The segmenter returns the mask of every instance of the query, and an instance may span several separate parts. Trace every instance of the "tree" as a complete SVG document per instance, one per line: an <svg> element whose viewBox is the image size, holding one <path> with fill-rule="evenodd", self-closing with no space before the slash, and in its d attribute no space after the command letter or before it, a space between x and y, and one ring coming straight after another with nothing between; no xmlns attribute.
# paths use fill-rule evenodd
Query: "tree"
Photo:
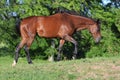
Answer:
<svg viewBox="0 0 120 80"><path fill-rule="evenodd" d="M16 22L18 18L22 18L20 19L30 16L46 16L54 14L58 11L63 12L68 12L75 13L75 14L93 18L96 19L100 19L101 21L101 30L103 38L100 44L96 46L93 41L93 39L89 33L89 32L85 30L78 32L72 36L77 40L79 45L78 52L79 52L78 56L81 57L91 57L102 56L119 55L120 53L119 45L120 41L120 16L120 2L117 0L110 0L110 2L105 5L102 0L57 0L44 0L46 1L40 0L1 0L0 3L0 36L1 36L0 40L2 44L4 44L5 51L7 48L7 52L14 53L14 50L18 43L19 43L20 39L17 33L16 32L16 27L15 29ZM31 48L31 52L34 59L35 57L45 59L50 55L48 54L56 53L56 49L55 49L50 46L51 44L51 39L39 38L41 37L36 36ZM68 42L64 44L63 51L64 56L68 56L66 57L70 59L72 54L70 54L73 48L73 45L70 43ZM55 43L55 48L57 47L59 43L58 40L59 39L54 39ZM25 56L22 49L21 54L21 56ZM8 55L6 52L1 52L0 55L4 55L2 54L4 53ZM2 46L1 50L4 50Z"/></svg>

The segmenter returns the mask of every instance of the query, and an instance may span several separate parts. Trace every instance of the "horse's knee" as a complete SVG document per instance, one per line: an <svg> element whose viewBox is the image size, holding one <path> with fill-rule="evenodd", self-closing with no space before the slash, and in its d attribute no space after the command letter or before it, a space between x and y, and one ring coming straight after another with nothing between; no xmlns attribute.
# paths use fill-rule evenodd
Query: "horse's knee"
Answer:
<svg viewBox="0 0 120 80"><path fill-rule="evenodd" d="M26 51L28 50L28 49L26 45L24 47L25 52Z"/></svg>

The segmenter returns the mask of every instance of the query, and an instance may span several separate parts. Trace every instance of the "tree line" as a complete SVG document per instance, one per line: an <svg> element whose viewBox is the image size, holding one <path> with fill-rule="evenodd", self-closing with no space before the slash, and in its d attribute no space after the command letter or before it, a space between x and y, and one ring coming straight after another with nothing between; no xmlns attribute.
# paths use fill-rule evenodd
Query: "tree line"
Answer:
<svg viewBox="0 0 120 80"><path fill-rule="evenodd" d="M109 0L109 2L105 4L104 2L103 4L103 0L43 0L17 0L1 0L0 3L0 52L0 56L11 55L13 56L14 54L15 48L19 42L20 40L20 35L18 35L15 27L16 23L16 22L19 18L22 19L26 17L33 16L48 16L54 14L58 12L68 12L75 13L75 15L79 15L89 17L95 19L100 19L101 23L101 29L102 37L103 37L100 43L101 44L95 45L95 44L93 39L90 34L87 30L83 30L74 34L73 36L78 42L78 58L92 57L105 56L115 56L120 54L120 46L119 48L120 42L120 1L118 0ZM50 39L42 38L37 36L36 37L31 47L30 54L31 52L31 57L35 58L46 59L51 55L56 55L57 51L57 48L59 44L59 39L54 39L56 38ZM63 47L62 54L63 52L63 57L65 57L68 59L70 59L72 54L71 52L73 51L73 44L66 42L64 46ZM25 55L24 51L22 49L20 55L24 57Z"/></svg>

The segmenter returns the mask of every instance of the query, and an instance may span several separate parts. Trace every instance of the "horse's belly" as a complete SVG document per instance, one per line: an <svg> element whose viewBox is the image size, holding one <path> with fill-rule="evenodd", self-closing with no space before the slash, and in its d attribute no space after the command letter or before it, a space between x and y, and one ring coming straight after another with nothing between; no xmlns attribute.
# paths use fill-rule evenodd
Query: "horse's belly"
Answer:
<svg viewBox="0 0 120 80"><path fill-rule="evenodd" d="M54 29L50 30L42 29L38 29L37 32L39 36L44 37L57 37L57 33L53 31L55 30Z"/></svg>

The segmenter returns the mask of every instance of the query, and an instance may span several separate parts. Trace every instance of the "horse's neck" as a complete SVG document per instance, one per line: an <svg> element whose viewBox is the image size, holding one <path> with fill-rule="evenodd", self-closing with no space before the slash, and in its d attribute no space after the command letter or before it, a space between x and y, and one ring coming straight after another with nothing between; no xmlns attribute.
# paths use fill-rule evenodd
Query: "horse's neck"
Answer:
<svg viewBox="0 0 120 80"><path fill-rule="evenodd" d="M75 16L73 19L74 27L75 27L77 31L89 28L89 26L94 24L94 21L88 18L83 17L79 16Z"/></svg>
<svg viewBox="0 0 120 80"><path fill-rule="evenodd" d="M87 25L81 25L82 26L78 26L76 29L76 31L85 30L83 29L88 29L89 26Z"/></svg>

